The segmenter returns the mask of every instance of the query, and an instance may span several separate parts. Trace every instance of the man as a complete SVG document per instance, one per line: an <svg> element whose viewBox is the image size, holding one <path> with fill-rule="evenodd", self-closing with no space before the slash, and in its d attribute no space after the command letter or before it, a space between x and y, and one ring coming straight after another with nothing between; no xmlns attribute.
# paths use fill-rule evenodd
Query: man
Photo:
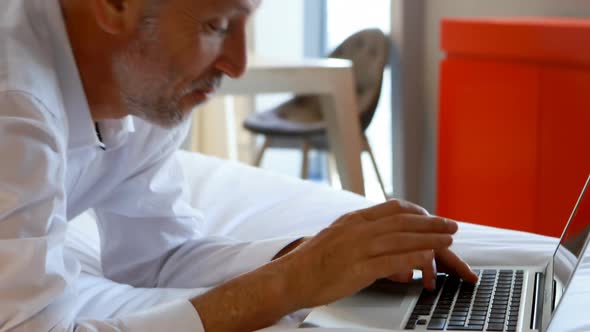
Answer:
<svg viewBox="0 0 590 332"><path fill-rule="evenodd" d="M223 76L240 77L246 66L246 22L259 5L257 0L4 0L0 4L0 221L0 331L160 331L219 331L252 330L268 326L290 312L327 303L351 294L381 278L406 281L414 268L422 268L425 286L432 288L437 269L455 273L472 282L477 278L468 266L448 249L458 224L429 215L424 209L408 203L394 201L343 216L312 239L280 239L249 243L203 236L200 232L202 217L185 202L187 192L173 154L186 134L189 112L212 94ZM78 316L79 308L99 305L76 299L81 265L63 245L68 221L91 207L96 212L101 238L102 267L105 277L118 282L157 291L172 288L212 287L205 293L159 305L125 303L121 315Z"/></svg>

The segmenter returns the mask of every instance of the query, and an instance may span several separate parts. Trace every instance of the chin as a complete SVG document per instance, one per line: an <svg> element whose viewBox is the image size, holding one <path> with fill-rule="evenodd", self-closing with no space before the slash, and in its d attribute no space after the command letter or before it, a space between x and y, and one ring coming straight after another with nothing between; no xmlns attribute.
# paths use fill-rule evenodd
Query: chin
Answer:
<svg viewBox="0 0 590 332"><path fill-rule="evenodd" d="M138 116L148 122L161 128L166 129L173 129L181 125L186 122L189 117L190 113L180 112L174 112L174 115L161 116L157 115L147 116Z"/></svg>
<svg viewBox="0 0 590 332"><path fill-rule="evenodd" d="M194 109L204 104L204 102L190 103L191 104L184 102L178 103L173 106L169 104L167 107L152 107L149 111L144 108L139 112L131 113L134 115L149 123L165 129L172 129L177 127L188 121L191 116Z"/></svg>

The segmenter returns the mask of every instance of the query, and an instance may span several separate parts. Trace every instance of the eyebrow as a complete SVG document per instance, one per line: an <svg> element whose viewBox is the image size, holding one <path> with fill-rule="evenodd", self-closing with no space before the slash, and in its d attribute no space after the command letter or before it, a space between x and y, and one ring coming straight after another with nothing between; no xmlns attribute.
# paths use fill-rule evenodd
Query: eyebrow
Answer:
<svg viewBox="0 0 590 332"><path fill-rule="evenodd" d="M249 15L250 14L252 13L252 9L249 7L242 4L240 4L239 6L238 4L237 10L244 13Z"/></svg>
<svg viewBox="0 0 590 332"><path fill-rule="evenodd" d="M234 7L233 12L247 15L251 15L253 11L251 8L243 4L239 4Z"/></svg>
<svg viewBox="0 0 590 332"><path fill-rule="evenodd" d="M218 14L216 15L231 16L229 17L244 15L248 16L252 15L254 11L258 6L254 7L243 3L244 2L238 3L231 3L233 4L226 3L222 6L218 7L211 12L212 15ZM254 0L253 3L257 3Z"/></svg>

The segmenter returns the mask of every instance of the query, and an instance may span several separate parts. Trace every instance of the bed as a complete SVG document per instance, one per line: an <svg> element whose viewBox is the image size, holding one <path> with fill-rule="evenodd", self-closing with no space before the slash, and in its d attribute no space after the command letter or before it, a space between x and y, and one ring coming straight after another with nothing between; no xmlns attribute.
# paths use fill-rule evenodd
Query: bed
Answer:
<svg viewBox="0 0 590 332"><path fill-rule="evenodd" d="M207 234L233 237L244 240L253 240L284 236L312 235L329 224L344 213L374 204L362 197L346 192L336 191L327 186L302 181L236 163L228 162L198 154L179 151L177 155L183 166L187 180L193 189L190 202L205 214L207 221L206 230ZM552 238L464 223L456 237L454 249L472 264L493 265L502 262L518 265L542 263L550 257L557 240ZM555 318L550 327L550 331L590 331L590 319L585 308L590 307L590 260L588 254L563 301ZM99 240L92 212L88 211L72 221L68 233L67 246L80 260L87 282L91 283L93 277L101 277ZM283 319L265 331L287 331L295 328L309 311L303 310ZM120 291L133 292L132 287L112 284Z"/></svg>

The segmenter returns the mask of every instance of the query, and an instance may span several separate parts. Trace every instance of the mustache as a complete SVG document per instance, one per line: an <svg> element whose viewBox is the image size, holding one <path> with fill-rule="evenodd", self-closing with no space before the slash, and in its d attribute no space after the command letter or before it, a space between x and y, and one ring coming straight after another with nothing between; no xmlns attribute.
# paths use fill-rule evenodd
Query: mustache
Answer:
<svg viewBox="0 0 590 332"><path fill-rule="evenodd" d="M191 82L191 84L184 88L181 94L183 96L191 93L195 91L209 91L218 89L221 85L223 76L220 74L216 74L207 78Z"/></svg>

